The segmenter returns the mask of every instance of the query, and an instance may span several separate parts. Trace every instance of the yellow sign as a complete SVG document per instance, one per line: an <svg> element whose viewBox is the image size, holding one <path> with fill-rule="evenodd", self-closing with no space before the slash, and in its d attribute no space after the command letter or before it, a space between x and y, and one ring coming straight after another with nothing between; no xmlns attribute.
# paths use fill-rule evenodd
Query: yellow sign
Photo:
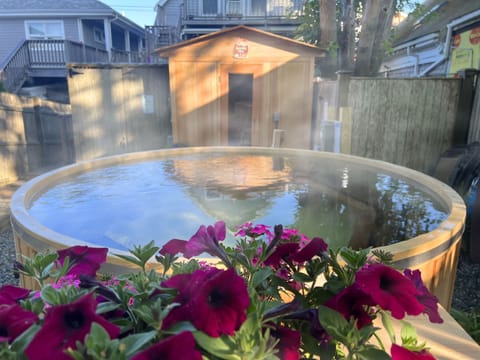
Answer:
<svg viewBox="0 0 480 360"><path fill-rule="evenodd" d="M459 71L468 68L480 69L480 26L455 35L453 41L453 47L450 64L449 75L453 75Z"/></svg>

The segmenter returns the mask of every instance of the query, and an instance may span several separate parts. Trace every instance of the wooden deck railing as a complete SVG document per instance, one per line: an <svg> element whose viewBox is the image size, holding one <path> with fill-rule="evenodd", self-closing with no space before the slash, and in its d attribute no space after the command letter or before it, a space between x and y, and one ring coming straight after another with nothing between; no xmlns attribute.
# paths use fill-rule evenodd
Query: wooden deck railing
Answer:
<svg viewBox="0 0 480 360"><path fill-rule="evenodd" d="M110 59L107 51L102 49L76 42L67 40L23 40L16 48L5 62L0 65L0 80L7 91L12 92L16 92L22 85L27 78L29 69L48 68L64 68L67 63L141 63L145 62L145 55L137 52L130 52L116 49L112 49Z"/></svg>

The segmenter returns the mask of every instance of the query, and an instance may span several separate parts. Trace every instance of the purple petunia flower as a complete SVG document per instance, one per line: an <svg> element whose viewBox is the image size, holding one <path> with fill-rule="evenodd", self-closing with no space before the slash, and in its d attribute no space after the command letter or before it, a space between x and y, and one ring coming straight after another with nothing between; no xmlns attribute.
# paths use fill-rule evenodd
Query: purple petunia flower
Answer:
<svg viewBox="0 0 480 360"><path fill-rule="evenodd" d="M271 335L275 338L279 340L278 344L276 346L278 352L276 355L282 360L300 360L300 354L299 350L301 342L301 332L297 331L285 327L279 326L271 329Z"/></svg>
<svg viewBox="0 0 480 360"><path fill-rule="evenodd" d="M14 340L32 325L38 321L38 318L36 314L30 311L25 310L17 304L11 304L7 305L0 305L0 342L10 342Z"/></svg>
<svg viewBox="0 0 480 360"><path fill-rule="evenodd" d="M105 329L111 338L115 338L120 334L120 329L117 325L112 324L96 313L97 302L90 293L71 303L52 307L46 313L43 326L26 348L25 353L29 358L37 360L67 360L72 358L63 351L69 348L76 349L76 341L83 342L86 336L90 331L93 322L97 323Z"/></svg>
<svg viewBox="0 0 480 360"><path fill-rule="evenodd" d="M324 240L320 238L316 237L311 240L301 249L290 257L291 260L298 263L302 263L311 260L314 256L319 255L327 250L328 246Z"/></svg>
<svg viewBox="0 0 480 360"><path fill-rule="evenodd" d="M179 274L162 283L162 287L174 288L178 290L178 294L174 301L180 304L171 311L164 320L163 327L167 328L178 321L189 321L198 329L213 337L217 337L223 334L232 335L238 330L246 318L246 311L249 305L249 296L246 284L243 278L236 274L235 269L221 270L213 268L208 270L200 269L191 274Z"/></svg>
<svg viewBox="0 0 480 360"><path fill-rule="evenodd" d="M366 306L371 306L375 305L370 296L361 290L355 284L344 289L326 302L325 306L337 311L344 316L344 318L348 320L353 317L356 321L356 327L359 329L372 323L372 319L366 309Z"/></svg>
<svg viewBox="0 0 480 360"><path fill-rule="evenodd" d="M277 245L274 250L268 257L264 262L265 265L275 268L279 267L284 258L289 257L292 253L296 253L299 248L299 243L286 243Z"/></svg>
<svg viewBox="0 0 480 360"><path fill-rule="evenodd" d="M103 263L105 263L108 251L108 248L94 248L86 246L75 246L57 251L59 256L56 261L58 267L63 266L66 258L68 257L70 262L70 266L66 275L75 275L73 276L85 275L95 277L97 271Z"/></svg>
<svg viewBox="0 0 480 360"><path fill-rule="evenodd" d="M374 303L379 305L382 309L391 311L392 316L397 319L403 319L406 313L410 315L418 315L424 311L424 306L417 300L416 295L417 291L413 283L399 272L388 266L379 263L365 266L356 273L355 283L364 293L368 293Z"/></svg>
<svg viewBox="0 0 480 360"><path fill-rule="evenodd" d="M30 292L30 290L15 286L11 285L5 285L1 287L0 288L0 304L14 304L18 303L19 300L25 299L29 296Z"/></svg>
<svg viewBox="0 0 480 360"><path fill-rule="evenodd" d="M180 253L184 254L187 242L186 240L176 239L172 239L165 244L164 244L162 248L160 249L159 253L164 256L168 254L172 255L176 255Z"/></svg>
<svg viewBox="0 0 480 360"><path fill-rule="evenodd" d="M186 258L190 258L201 254L205 252L211 255L215 256L224 255L219 253L219 242L224 240L226 236L226 227L225 222L221 221L217 221L213 226L210 225L207 227L203 225L199 228L195 235L192 236L185 246L185 252L184 254Z"/></svg>
<svg viewBox="0 0 480 360"><path fill-rule="evenodd" d="M167 338L153 345L132 357L131 360L156 360L160 359L165 360L202 360L202 353L195 348L195 340L191 332L186 331Z"/></svg>
<svg viewBox="0 0 480 360"><path fill-rule="evenodd" d="M406 269L403 274L409 279L410 279L415 286L417 290L416 297L419 302L425 307L424 311L428 316L430 322L435 323L443 323L443 320L440 316L438 310L438 298L432 294L430 292L425 286L422 280L421 276L421 272L418 270L414 270Z"/></svg>
<svg viewBox="0 0 480 360"><path fill-rule="evenodd" d="M416 351L412 351L401 346L396 344L392 344L391 348L391 352L392 360L435 360L435 357L431 353L426 350Z"/></svg>

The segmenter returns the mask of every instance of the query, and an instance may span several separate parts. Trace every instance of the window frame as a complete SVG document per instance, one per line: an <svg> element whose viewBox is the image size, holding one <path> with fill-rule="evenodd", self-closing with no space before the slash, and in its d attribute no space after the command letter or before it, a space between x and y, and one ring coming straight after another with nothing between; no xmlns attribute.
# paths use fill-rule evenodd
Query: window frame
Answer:
<svg viewBox="0 0 480 360"><path fill-rule="evenodd" d="M94 26L93 29L93 37L94 41L101 44L105 44L105 34L104 29Z"/></svg>
<svg viewBox="0 0 480 360"><path fill-rule="evenodd" d="M24 20L26 39L31 40L65 40L65 29L63 20ZM30 32L30 24L38 24L42 25L44 32L43 36L32 35ZM47 24L60 24L60 34L48 34L47 28L48 30Z"/></svg>

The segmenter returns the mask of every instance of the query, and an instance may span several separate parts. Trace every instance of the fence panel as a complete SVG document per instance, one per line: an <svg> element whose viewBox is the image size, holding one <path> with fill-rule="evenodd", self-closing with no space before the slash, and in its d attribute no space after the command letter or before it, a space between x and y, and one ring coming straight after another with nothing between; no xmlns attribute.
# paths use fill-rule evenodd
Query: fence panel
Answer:
<svg viewBox="0 0 480 360"><path fill-rule="evenodd" d="M441 153L453 146L453 136L461 83L461 79L378 79L352 78L349 83L348 98L348 104L352 109L353 124L351 144L352 154L382 160L409 167L427 173L431 173Z"/></svg>
<svg viewBox="0 0 480 360"><path fill-rule="evenodd" d="M71 114L70 105L56 103L35 98L29 98L7 93L0 93L0 142L0 183L6 183L10 182L46 167L59 166L70 163L74 161L71 131L68 127L71 121Z"/></svg>

